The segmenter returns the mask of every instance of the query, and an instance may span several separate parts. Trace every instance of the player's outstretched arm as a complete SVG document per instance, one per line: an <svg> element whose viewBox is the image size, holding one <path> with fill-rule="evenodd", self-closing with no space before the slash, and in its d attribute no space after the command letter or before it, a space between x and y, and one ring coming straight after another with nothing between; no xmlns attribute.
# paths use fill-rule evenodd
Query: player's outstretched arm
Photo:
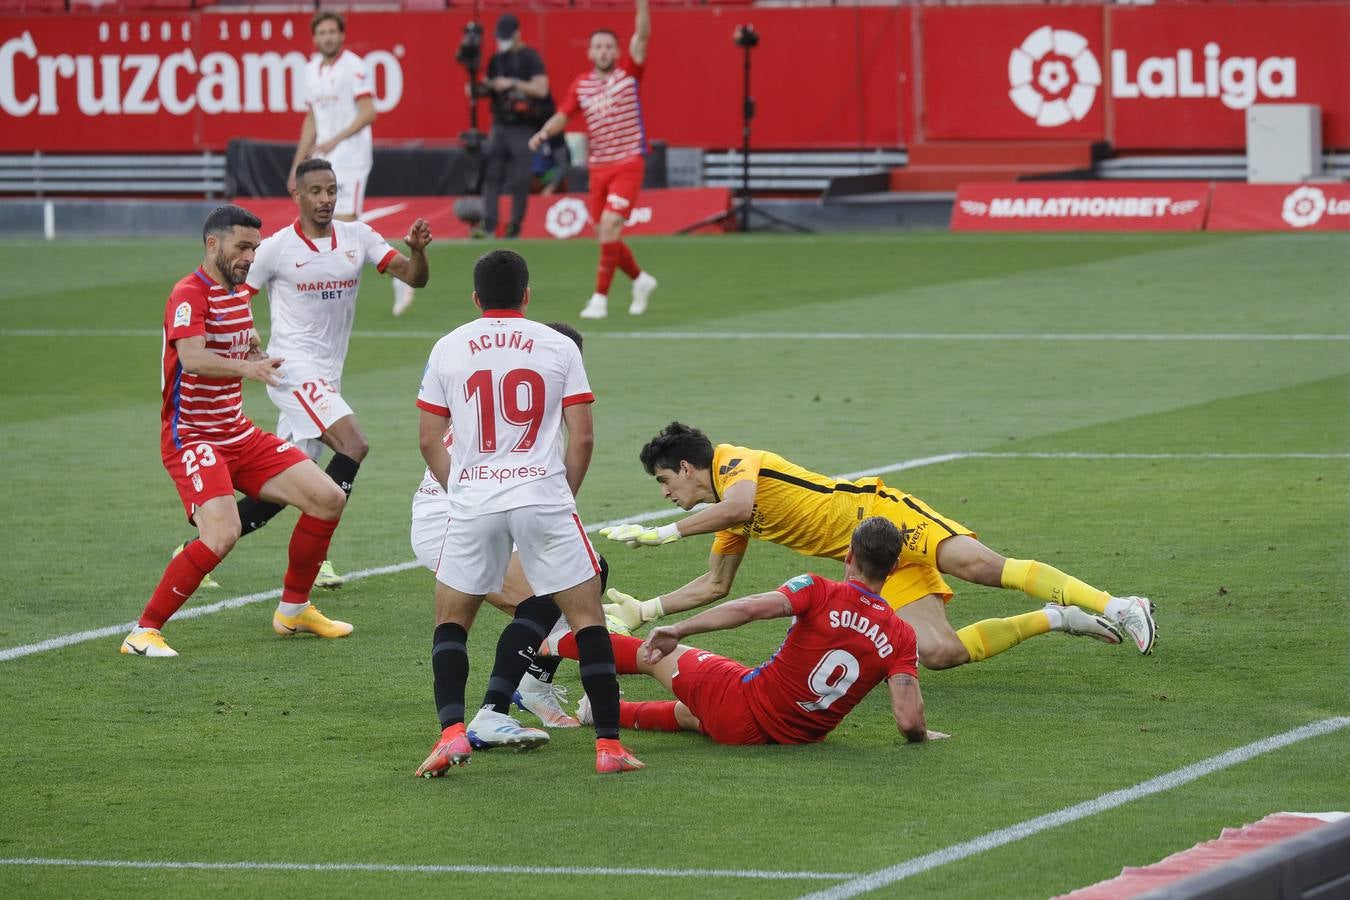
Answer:
<svg viewBox="0 0 1350 900"><path fill-rule="evenodd" d="M429 281L429 264L425 251L432 239L429 223L425 219L419 218L410 226L408 234L404 239L409 248L409 255L398 254L386 267L385 272L415 288L425 287Z"/></svg>
<svg viewBox="0 0 1350 900"><path fill-rule="evenodd" d="M677 522L657 527L634 524L622 524L600 530L602 537L627 544L631 548L647 546L660 546L688 536L717 532L750 522L753 514L757 483L751 479L733 484L727 488L721 500Z"/></svg>
<svg viewBox="0 0 1350 900"><path fill-rule="evenodd" d="M779 591L772 591L731 601L670 626L663 626L652 630L644 644L648 662L655 663L668 653L673 651L682 639L691 635L734 628L751 621L793 616L793 612L790 601Z"/></svg>
<svg viewBox="0 0 1350 900"><path fill-rule="evenodd" d="M636 13L635 30L630 42L629 52L632 59L641 66L646 60L651 28L650 23L650 16L648 0L636 0Z"/></svg>
<svg viewBox="0 0 1350 900"><path fill-rule="evenodd" d="M205 349L205 336L195 336L174 341L181 366L187 373L214 378L246 378L259 381L271 386L277 386L280 382L276 369L285 361L281 357L252 360L239 360L226 358Z"/></svg>
<svg viewBox="0 0 1350 900"><path fill-rule="evenodd" d="M444 490L446 486L450 472L450 456L444 443L444 435L450 424L450 418L424 409L420 409L419 426L419 445L422 455L434 477Z"/></svg>

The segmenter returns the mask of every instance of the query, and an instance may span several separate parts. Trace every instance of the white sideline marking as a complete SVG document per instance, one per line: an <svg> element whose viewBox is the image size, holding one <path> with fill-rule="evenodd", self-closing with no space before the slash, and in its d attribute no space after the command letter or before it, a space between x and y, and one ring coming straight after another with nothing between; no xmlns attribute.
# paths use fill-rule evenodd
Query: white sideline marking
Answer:
<svg viewBox="0 0 1350 900"><path fill-rule="evenodd" d="M1182 786L1203 777L1308 739L1325 735L1350 727L1350 717L1334 717L1325 719L1236 748L1126 788L1103 794L1094 799L1025 821L854 879L832 888L808 895L811 900L839 900L881 888L918 874L1129 803L1133 801Z"/></svg>
<svg viewBox="0 0 1350 900"><path fill-rule="evenodd" d="M72 645L127 633L137 623L133 621L59 636L30 644L0 649L0 663L34 654L63 648ZM196 618L280 597L281 589L269 590L230 598L203 606L185 608L174 614L173 619L177 621ZM349 582L418 568L421 564L415 560L401 563L359 570L347 574L343 577ZM672 512L664 510L639 514L631 517L598 523L587 527L588 532L627 522L644 522L669 516Z"/></svg>
<svg viewBox="0 0 1350 900"><path fill-rule="evenodd" d="M1179 460L1243 460L1350 459L1350 453L1122 453L1060 452L988 452L973 451L948 453L912 459L892 464L832 476L837 479L846 480L885 474L965 459L1064 459L1087 460L1136 459ZM126 633L137 623L129 622L59 636L30 644L0 649L0 663L26 656ZM204 606L185 608L174 615L175 620L191 619L280 597L280 588L226 599ZM588 533L617 524L650 522L680 515L676 510L657 510L585 526ZM359 570L346 574L347 582L418 568L420 564L414 561Z"/></svg>
<svg viewBox="0 0 1350 900"><path fill-rule="evenodd" d="M917 332L820 332L641 331L637 332L593 332L586 337L643 340L693 340L706 339L731 340L870 341L998 342L1343 342L1350 341L1350 334L1338 333L1249 334L1235 333L939 333ZM160 337L162 333L159 329L0 329L0 337ZM446 334L440 331L356 330L351 336L361 339L400 339L437 340Z"/></svg>
<svg viewBox="0 0 1350 900"><path fill-rule="evenodd" d="M0 858L0 865L17 866L46 866L168 870L245 870L323 872L367 872L411 874L442 874L446 873L528 875L621 876L685 878L730 878L768 880L817 880L834 881L856 877L856 873L718 869L688 869L538 866L442 865L419 865L344 863L305 864L301 863L167 861L108 860L33 857Z"/></svg>

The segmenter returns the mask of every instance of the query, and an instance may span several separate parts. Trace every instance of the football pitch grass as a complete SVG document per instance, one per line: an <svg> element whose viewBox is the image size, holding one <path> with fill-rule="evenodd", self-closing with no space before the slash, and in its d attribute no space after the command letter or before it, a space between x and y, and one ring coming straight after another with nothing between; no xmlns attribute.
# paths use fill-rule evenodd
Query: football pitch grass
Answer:
<svg viewBox="0 0 1350 900"><path fill-rule="evenodd" d="M597 448L579 505L589 525L669 509L635 458L642 443L673 418L830 474L896 467L882 478L972 528L995 550L1051 563L1111 592L1153 597L1161 635L1154 655L1051 633L980 664L920 675L930 724L952 740L906 747L878 689L820 746L721 748L694 734L626 733L646 771L596 777L589 730L554 731L550 746L533 754L484 753L439 781L411 777L437 735L430 680L431 574L415 567L364 578L314 599L329 614L356 624L350 640L279 639L270 631L271 599L168 625L165 634L182 656L162 661L119 656L117 634L39 651L38 642L134 620L174 546L191 533L158 456L159 324L168 287L201 259L196 242L9 243L0 248L0 502L5 547L0 554L0 895L514 895L798 896L934 853L931 865L879 887L880 896L1045 897L1112 876L1276 811L1350 810L1350 729L1340 727L1122 804L1092 801L1274 735L1347 714L1350 411L1350 259L1343 236L1043 236L1016 238L925 234L815 238L739 237L634 241L637 258L662 281L646 317L629 318L622 276L605 322L581 323L596 404ZM408 562L408 506L422 472L413 399L434 338L470 318L470 264L484 246L444 242L432 246L432 282L404 318L389 317L390 289L368 269L343 386L373 446L330 554L341 571L358 571ZM537 319L573 321L591 287L593 244L526 242ZM279 588L293 513L239 544L188 608ZM614 567L611 584L644 598L672 589L704 571L709 537L636 552L595 539ZM766 590L807 569L838 578L842 566L752 543L732 595ZM1029 597L957 583L948 616L958 625L1036 608ZM692 643L754 665L778 647L786 621L697 637ZM471 635L470 701L481 694L504 616L484 608ZM983 851L950 849L1086 802L1083 815ZM268 429L276 418L259 385L248 386L244 411ZM665 698L655 681L623 678L629 699ZM559 681L580 696L575 665L564 664Z"/></svg>

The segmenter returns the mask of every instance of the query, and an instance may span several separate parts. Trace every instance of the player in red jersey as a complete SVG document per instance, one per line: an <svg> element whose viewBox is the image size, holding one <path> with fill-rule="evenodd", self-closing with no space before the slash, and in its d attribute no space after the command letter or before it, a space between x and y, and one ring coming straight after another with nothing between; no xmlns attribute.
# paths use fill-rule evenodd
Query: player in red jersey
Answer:
<svg viewBox="0 0 1350 900"><path fill-rule="evenodd" d="M622 228L632 212L644 177L647 143L639 87L645 68L650 30L649 0L637 0L635 29L626 55L620 56L618 37L612 30L596 30L591 36L587 55L594 69L577 77L560 100L558 110L529 141L534 152L559 133L578 112L583 112L588 135L589 215L595 224L600 250L595 292L580 314L582 318L604 318L607 314L608 293L617 267L633 280L630 314L639 315L645 312L657 280L638 266L630 248L622 240Z"/></svg>
<svg viewBox="0 0 1350 900"><path fill-rule="evenodd" d="M676 624L652 629L645 643L631 637L611 635L619 674L643 673L659 679L679 700L620 704L621 727L666 731L695 730L722 744L796 744L820 742L875 685L887 680L896 724L907 740L914 743L948 736L927 730L917 674L916 632L893 612L878 591L898 565L902 537L894 524L881 517L869 517L855 529L846 558L846 581L836 582L811 574L796 576L774 591L731 601ZM754 670L713 653L678 643L688 635L737 627L752 620L794 617L781 648ZM563 635L552 635L549 648L570 658L575 644ZM589 710L584 698L577 715L585 723Z"/></svg>
<svg viewBox="0 0 1350 900"><path fill-rule="evenodd" d="M202 265L175 285L168 300L164 321L161 428L162 460L184 504L189 521L197 525L200 535L171 560L135 627L121 644L121 653L155 657L177 656L159 631L235 544L241 529L234 491L298 508L301 512L289 545L289 562L273 626L278 634L314 633L324 637L344 637L352 631L350 624L329 620L309 603L309 595L346 501L343 491L297 447L256 427L242 412L242 379L249 378L275 387L283 360L260 353L245 280L261 240L259 219L246 209L227 204L210 212L203 226L205 256Z"/></svg>

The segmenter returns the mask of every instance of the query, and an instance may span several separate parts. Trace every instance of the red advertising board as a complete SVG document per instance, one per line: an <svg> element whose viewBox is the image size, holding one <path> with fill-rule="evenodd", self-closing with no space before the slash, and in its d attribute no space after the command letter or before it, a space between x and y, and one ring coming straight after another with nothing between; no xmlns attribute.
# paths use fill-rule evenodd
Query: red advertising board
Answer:
<svg viewBox="0 0 1350 900"><path fill-rule="evenodd" d="M929 140L1002 139L1100 139L1105 132L1102 14L1099 7L1044 6L956 7L923 7L921 13L923 108L923 135Z"/></svg>
<svg viewBox="0 0 1350 900"><path fill-rule="evenodd" d="M252 12L0 16L0 151L175 152L223 148L232 137L295 141L302 120L301 73L312 46L306 12ZM754 54L755 142L762 147L823 147L896 146L905 143L911 32L908 8L735 10L735 18L720 9L659 10L654 16L651 56L643 86L644 120L650 136L678 146L728 147L740 144L742 53L731 41L734 24L750 20L763 36ZM470 12L465 10L356 12L348 15L346 47L364 58L375 75L376 141L453 142L469 124L464 71L453 59ZM632 27L631 9L521 12L522 33L544 56L557 95L585 68L588 37L595 28L612 27L627 39ZM484 52L492 51L490 14ZM489 122L485 103L480 109L482 127Z"/></svg>
<svg viewBox="0 0 1350 900"><path fill-rule="evenodd" d="M673 234L729 207L731 192L725 188L699 188L695 189L656 189L642 191L625 227L625 235L664 235ZM415 218L427 218L434 236L441 239L468 237L468 226L455 215L454 207L458 197L381 197L367 198L362 218L390 240L403 238ZM594 236L587 212L585 195L531 196L521 237L563 239ZM237 202L263 219L265 235L283 227L296 218L296 204L291 198L238 198ZM501 214L504 221L509 211L509 198L502 198Z"/></svg>
<svg viewBox="0 0 1350 900"><path fill-rule="evenodd" d="M1256 103L1308 103L1321 105L1324 143L1329 146L1350 147L1350 5L1337 3L1281 3L1277 4L1176 6L1163 8L1122 6L1109 7L1110 36L1109 79L1112 97L1113 125L1109 138L1118 148L1193 149L1245 147L1245 109Z"/></svg>
<svg viewBox="0 0 1350 900"><path fill-rule="evenodd" d="M1211 185L1205 182L1116 182L1071 182L972 183L960 186L950 226L955 231L1198 231L1204 228Z"/></svg>
<svg viewBox="0 0 1350 900"><path fill-rule="evenodd" d="M1254 185L1238 183L1218 183L1214 188L1208 225L1208 230L1225 231L1307 231L1350 230L1350 184L1336 183L1273 185Z"/></svg>

